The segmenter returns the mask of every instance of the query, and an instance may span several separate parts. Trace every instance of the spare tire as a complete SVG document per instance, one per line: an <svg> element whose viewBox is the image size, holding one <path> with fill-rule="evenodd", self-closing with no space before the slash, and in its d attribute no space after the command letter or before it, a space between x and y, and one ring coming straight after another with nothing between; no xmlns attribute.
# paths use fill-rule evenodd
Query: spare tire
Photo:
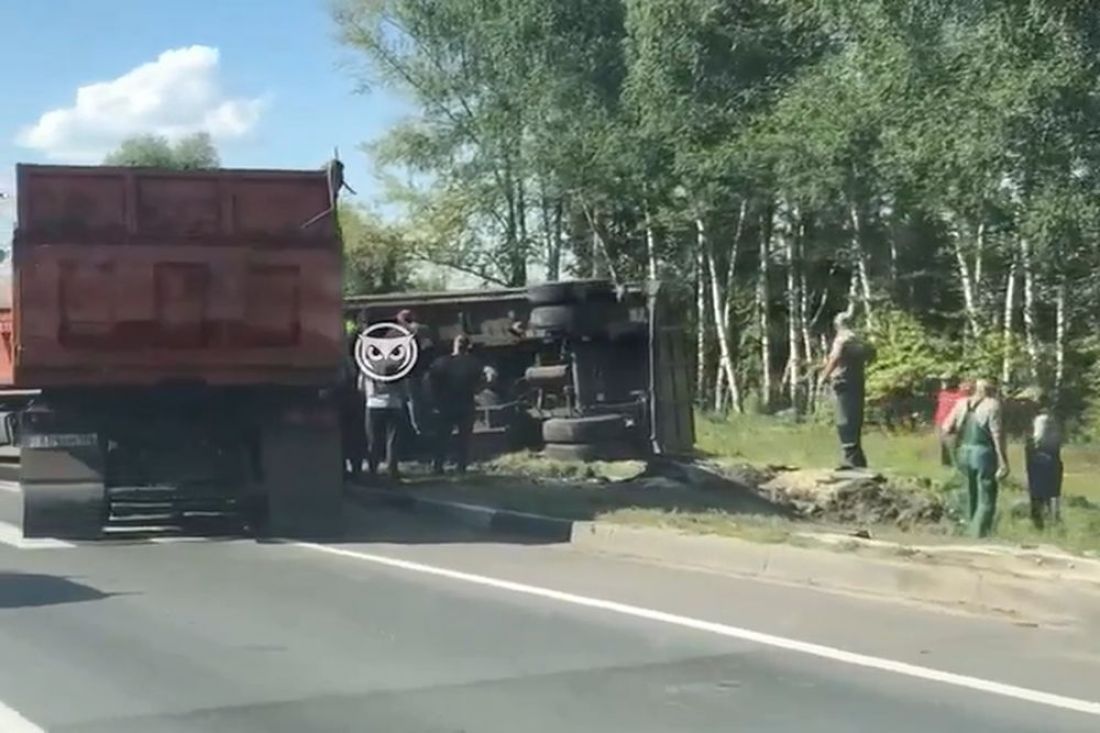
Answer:
<svg viewBox="0 0 1100 733"><path fill-rule="evenodd" d="M604 443L579 443L575 444L557 443L547 443L544 449L544 454L547 459L573 462L612 461L628 460L638 456L638 452L629 445L622 442L606 442Z"/></svg>
<svg viewBox="0 0 1100 733"><path fill-rule="evenodd" d="M530 303L535 306L556 305L591 302L615 302L617 298L615 288L611 281L602 279L583 279L579 280L555 281L529 286L527 290L527 296Z"/></svg>
<svg viewBox="0 0 1100 733"><path fill-rule="evenodd" d="M542 427L543 438L546 443L569 444L595 443L620 440L624 436L626 425L623 416L618 414L606 414L574 418L552 418L545 421Z"/></svg>

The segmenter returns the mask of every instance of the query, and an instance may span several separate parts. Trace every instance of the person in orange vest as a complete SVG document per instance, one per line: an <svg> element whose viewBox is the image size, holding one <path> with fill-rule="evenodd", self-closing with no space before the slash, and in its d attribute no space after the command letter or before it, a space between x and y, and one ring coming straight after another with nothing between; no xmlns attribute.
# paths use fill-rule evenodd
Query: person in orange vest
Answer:
<svg viewBox="0 0 1100 733"><path fill-rule="evenodd" d="M972 383L968 380L956 381L954 375L944 374L940 378L941 386L936 396L936 404L933 423L941 450L941 464L947 467L954 466L954 458L945 428L948 420L958 402L967 398L972 390Z"/></svg>

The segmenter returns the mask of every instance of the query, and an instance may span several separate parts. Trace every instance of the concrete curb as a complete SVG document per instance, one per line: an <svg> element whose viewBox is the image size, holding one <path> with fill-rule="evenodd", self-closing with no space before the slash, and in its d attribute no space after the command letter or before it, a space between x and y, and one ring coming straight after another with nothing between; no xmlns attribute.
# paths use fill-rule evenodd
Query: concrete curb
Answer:
<svg viewBox="0 0 1100 733"><path fill-rule="evenodd" d="M1081 625L1100 628L1100 585L1053 572L1047 576L1019 575L997 570L870 557L828 549L761 543L713 535L697 535L668 530L590 521L574 521L483 506L431 499L391 490L358 488L356 497L374 500L402 510L441 517L475 529L506 532L548 542L568 543L585 550L722 573L827 589L1008 615L1019 621L1055 625Z"/></svg>
<svg viewBox="0 0 1100 733"><path fill-rule="evenodd" d="M395 508L450 519L457 523L474 529L516 534L548 542L569 543L572 537L575 522L541 515L504 510L484 506L430 499L398 491L381 489L357 488L353 494L353 498L369 498Z"/></svg>

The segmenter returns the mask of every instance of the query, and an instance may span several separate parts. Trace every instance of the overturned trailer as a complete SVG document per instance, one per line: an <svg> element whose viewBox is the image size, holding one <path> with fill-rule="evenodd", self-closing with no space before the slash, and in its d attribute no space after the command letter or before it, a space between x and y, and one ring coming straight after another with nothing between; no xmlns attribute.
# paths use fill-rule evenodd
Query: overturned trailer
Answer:
<svg viewBox="0 0 1100 733"><path fill-rule="evenodd" d="M467 334L479 359L493 371L494 380L478 398L478 414L471 447L473 457L482 459L523 448L541 448L549 457L583 461L689 455L694 445L690 360L686 328L674 289L655 283L619 287L605 280L575 280L539 284L528 288L426 293L405 293L353 297L345 301L345 318L362 328L374 323L394 321L402 310L411 310L419 327L422 366L447 351L456 335ZM422 453L429 448L424 440L412 442L411 453Z"/></svg>

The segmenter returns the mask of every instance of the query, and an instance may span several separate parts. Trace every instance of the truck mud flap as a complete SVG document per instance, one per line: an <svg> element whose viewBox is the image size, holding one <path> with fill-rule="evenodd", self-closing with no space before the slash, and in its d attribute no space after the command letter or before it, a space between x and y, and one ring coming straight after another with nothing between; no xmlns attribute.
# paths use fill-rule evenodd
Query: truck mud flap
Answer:
<svg viewBox="0 0 1100 733"><path fill-rule="evenodd" d="M264 428L262 444L262 472L267 504L265 533L271 536L320 539L339 535L341 530L341 509L343 498L343 454L338 410L335 405L323 404L290 409L284 412L278 421Z"/></svg>
<svg viewBox="0 0 1100 733"><path fill-rule="evenodd" d="M20 476L23 503L22 522L23 536L29 538L94 539L101 536L106 514L105 489L103 479L103 455L98 434L84 421L73 415L33 408L21 414L20 427L21 437Z"/></svg>

